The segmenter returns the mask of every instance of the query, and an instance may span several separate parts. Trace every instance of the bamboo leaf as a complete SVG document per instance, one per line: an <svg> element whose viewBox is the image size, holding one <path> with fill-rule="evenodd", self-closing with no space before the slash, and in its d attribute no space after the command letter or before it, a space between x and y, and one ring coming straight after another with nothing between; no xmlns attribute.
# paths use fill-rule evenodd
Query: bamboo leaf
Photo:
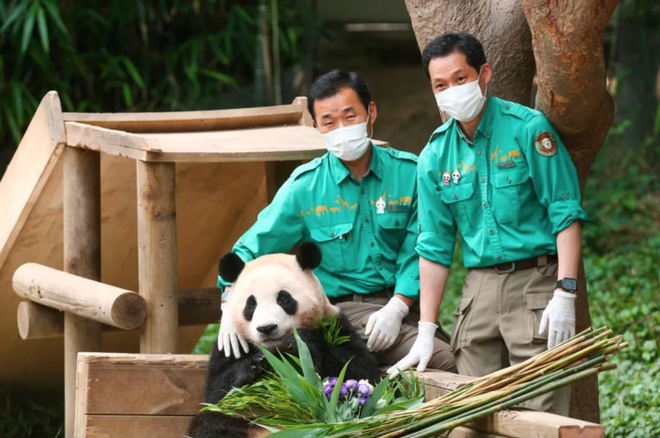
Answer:
<svg viewBox="0 0 660 438"><path fill-rule="evenodd" d="M66 27L61 19L57 2L54 0L41 0L51 18L63 34L68 35L68 32Z"/></svg>
<svg viewBox="0 0 660 438"><path fill-rule="evenodd" d="M26 19L24 23L22 40L21 45L21 53L25 53L29 45L32 34L33 29L35 20L37 13L38 3L34 3L28 12Z"/></svg>
<svg viewBox="0 0 660 438"><path fill-rule="evenodd" d="M45 52L49 54L49 40L48 29L46 21L46 14L44 9L40 5L38 9L37 19L38 25L42 46Z"/></svg>
<svg viewBox="0 0 660 438"><path fill-rule="evenodd" d="M23 120L24 113L23 100L21 94L21 85L15 82L11 82L10 85L11 92L14 100L16 119L18 125L23 125Z"/></svg>
<svg viewBox="0 0 660 438"><path fill-rule="evenodd" d="M0 33L4 32L8 28L25 10L29 4L29 0L25 0L18 4L9 15L3 25L0 29Z"/></svg>
<svg viewBox="0 0 660 438"><path fill-rule="evenodd" d="M336 422L336 414L338 401L345 374L348 366L350 362L350 359L344 366L338 377L334 388L332 393L327 413L329 422Z"/></svg>
<svg viewBox="0 0 660 438"><path fill-rule="evenodd" d="M123 57L122 60L130 76L132 77L136 84L140 89L144 89L145 87L144 83L137 69L130 59L126 57Z"/></svg>
<svg viewBox="0 0 660 438"><path fill-rule="evenodd" d="M294 328L294 335L297 345L301 365L305 379L312 387L323 393L323 385L315 369L312 357L308 347L301 339L297 331Z"/></svg>
<svg viewBox="0 0 660 438"><path fill-rule="evenodd" d="M234 9L241 18L246 22L253 25L256 24L256 20L247 13L242 7L238 5L234 5L233 9Z"/></svg>
<svg viewBox="0 0 660 438"><path fill-rule="evenodd" d="M363 407L360 414L360 418L364 418L370 416L373 412L379 399L390 382L388 378L383 378L373 390L371 395Z"/></svg>
<svg viewBox="0 0 660 438"><path fill-rule="evenodd" d="M130 107L133 105L133 101L130 88L128 84L123 82L122 87L123 95L127 106Z"/></svg>
<svg viewBox="0 0 660 438"><path fill-rule="evenodd" d="M219 72L213 71L206 69L202 69L201 72L203 74L217 80L219 82L230 85L235 85L237 84L235 79L225 74Z"/></svg>

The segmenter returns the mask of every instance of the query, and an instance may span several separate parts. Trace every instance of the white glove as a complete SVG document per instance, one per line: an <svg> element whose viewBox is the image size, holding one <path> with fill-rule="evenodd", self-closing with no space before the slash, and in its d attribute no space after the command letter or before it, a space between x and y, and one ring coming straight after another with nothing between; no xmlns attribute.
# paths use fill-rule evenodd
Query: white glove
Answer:
<svg viewBox="0 0 660 438"><path fill-rule="evenodd" d="M572 337L575 335L575 303L576 295L571 293L560 290L555 290L552 298L543 313L539 329L539 333L544 333L549 327L548 342L548 350Z"/></svg>
<svg viewBox="0 0 660 438"><path fill-rule="evenodd" d="M389 348L394 343L400 332L403 318L407 316L409 312L409 308L403 301L396 297L392 297L389 301L383 308L371 314L367 322L365 330L365 335L370 336L366 345L370 351L375 352Z"/></svg>
<svg viewBox="0 0 660 438"><path fill-rule="evenodd" d="M391 380L398 375L401 370L406 370L412 365L418 364L416 371L420 372L424 371L434 352L434 340L436 331L438 326L432 322L418 322L418 335L409 353L395 365L387 370L388 374Z"/></svg>
<svg viewBox="0 0 660 438"><path fill-rule="evenodd" d="M233 352L235 358L241 358L241 353L239 345L242 346L246 354L249 350L249 345L238 333L233 325L229 316L229 312L225 312L225 307L223 302L222 309L222 316L220 324L220 328L218 338L218 349L221 353L224 349L225 357L229 357L232 352Z"/></svg>

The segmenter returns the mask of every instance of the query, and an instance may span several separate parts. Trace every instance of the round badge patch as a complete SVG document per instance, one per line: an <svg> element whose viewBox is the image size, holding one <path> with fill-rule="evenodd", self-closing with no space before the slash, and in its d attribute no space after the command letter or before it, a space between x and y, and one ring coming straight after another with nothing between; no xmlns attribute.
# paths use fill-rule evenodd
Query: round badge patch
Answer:
<svg viewBox="0 0 660 438"><path fill-rule="evenodd" d="M538 134L535 140L535 147L538 153L544 156L554 156L557 152L557 148L556 141L553 135L548 131L543 131Z"/></svg>

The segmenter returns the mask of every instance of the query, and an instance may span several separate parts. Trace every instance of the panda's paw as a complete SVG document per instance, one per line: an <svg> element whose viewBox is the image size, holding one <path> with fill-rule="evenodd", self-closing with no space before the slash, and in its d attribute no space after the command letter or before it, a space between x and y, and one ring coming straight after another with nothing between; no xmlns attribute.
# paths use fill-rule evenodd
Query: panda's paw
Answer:
<svg viewBox="0 0 660 438"><path fill-rule="evenodd" d="M257 378L267 369L268 363L265 357L261 351L260 351L252 357L250 361L250 372L252 379L250 380L254 380Z"/></svg>

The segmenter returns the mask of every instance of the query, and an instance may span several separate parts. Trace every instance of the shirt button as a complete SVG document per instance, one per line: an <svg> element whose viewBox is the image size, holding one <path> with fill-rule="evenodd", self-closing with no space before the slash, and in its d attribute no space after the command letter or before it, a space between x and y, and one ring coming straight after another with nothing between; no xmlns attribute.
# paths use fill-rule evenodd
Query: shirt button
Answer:
<svg viewBox="0 0 660 438"><path fill-rule="evenodd" d="M483 151L479 150L477 151L478 155L481 155L483 153L481 152Z"/></svg>
<svg viewBox="0 0 660 438"><path fill-rule="evenodd" d="M375 246L374 242L370 242L370 246L373 247Z"/></svg>
<svg viewBox="0 0 660 438"><path fill-rule="evenodd" d="M564 198L568 200L570 197L567 193L564 197L566 197Z"/></svg>
<svg viewBox="0 0 660 438"><path fill-rule="evenodd" d="M490 135L489 131L486 131L485 135L486 133L486 136L488 136Z"/></svg>
<svg viewBox="0 0 660 438"><path fill-rule="evenodd" d="M458 199L460 197L458 195L454 195L454 199Z"/></svg>
<svg viewBox="0 0 660 438"><path fill-rule="evenodd" d="M509 109L509 105L506 105L505 108L506 109L508 110Z"/></svg>
<svg viewBox="0 0 660 438"><path fill-rule="evenodd" d="M494 231L492 228L490 231L491 236L493 233L494 235Z"/></svg>
<svg viewBox="0 0 660 438"><path fill-rule="evenodd" d="M369 222L369 218L367 217L365 217L364 220L365 222Z"/></svg>
<svg viewBox="0 0 660 438"><path fill-rule="evenodd" d="M483 208L487 208L488 204L486 203L484 203L483 206Z"/></svg>
<svg viewBox="0 0 660 438"><path fill-rule="evenodd" d="M502 258L501 254L500 256L499 254L497 257L497 260L501 260Z"/></svg>
<svg viewBox="0 0 660 438"><path fill-rule="evenodd" d="M395 221L395 225L398 226L400 225L400 221L396 220L398 221Z"/></svg>
<svg viewBox="0 0 660 438"><path fill-rule="evenodd" d="M331 237L335 237L335 233L331 233Z"/></svg>
<svg viewBox="0 0 660 438"><path fill-rule="evenodd" d="M362 188L361 193L363 196L365 193L365 192Z"/></svg>
<svg viewBox="0 0 660 438"><path fill-rule="evenodd" d="M481 181L484 182L485 182L485 177L481 177Z"/></svg>
<svg viewBox="0 0 660 438"><path fill-rule="evenodd" d="M380 265L378 265L377 269L380 270L382 270L382 266Z"/></svg>
<svg viewBox="0 0 660 438"><path fill-rule="evenodd" d="M511 179L509 177L507 180L507 183L511 184L509 183L511 183Z"/></svg>

